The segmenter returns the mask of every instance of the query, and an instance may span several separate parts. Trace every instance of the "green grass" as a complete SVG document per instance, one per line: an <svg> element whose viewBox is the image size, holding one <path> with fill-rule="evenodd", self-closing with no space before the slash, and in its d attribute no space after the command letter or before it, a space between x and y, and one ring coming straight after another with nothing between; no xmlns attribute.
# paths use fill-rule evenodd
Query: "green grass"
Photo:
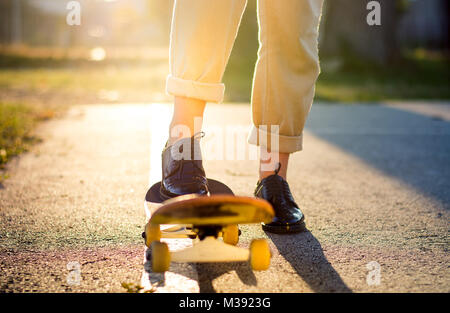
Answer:
<svg viewBox="0 0 450 313"><path fill-rule="evenodd" d="M316 88L316 100L342 102L380 102L390 100L412 100L416 99L427 100L450 100L449 80L450 76L449 67L449 60L443 57L420 56L419 52L414 54L406 54L403 59L394 64L383 66L354 58L341 61L339 65L335 62L334 67L329 65L332 61L326 59L322 60L322 72L318 80Z"/></svg>
<svg viewBox="0 0 450 313"><path fill-rule="evenodd" d="M8 68L0 69L0 91L17 90L29 93L36 93L50 91L55 93L62 92L84 93L87 94L95 93L103 89L123 91L146 92L164 91L164 78L167 67L166 63L160 62L156 64L146 64L142 66L130 66L122 67L112 66L74 67L70 66L58 68L59 67L20 68L14 69Z"/></svg>
<svg viewBox="0 0 450 313"><path fill-rule="evenodd" d="M25 151L29 146L31 144L36 141L35 137L31 136L31 132L35 123L39 118L39 114L28 105L17 103L8 103L0 102L0 168L13 156Z"/></svg>

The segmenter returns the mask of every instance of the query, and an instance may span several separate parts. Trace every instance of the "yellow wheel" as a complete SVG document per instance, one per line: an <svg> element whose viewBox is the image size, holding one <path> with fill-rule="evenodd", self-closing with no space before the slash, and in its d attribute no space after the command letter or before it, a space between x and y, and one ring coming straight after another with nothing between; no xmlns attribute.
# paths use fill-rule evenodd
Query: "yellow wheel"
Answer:
<svg viewBox="0 0 450 313"><path fill-rule="evenodd" d="M151 243L152 261L152 271L161 273L169 270L170 266L170 254L169 249L167 244L159 241L155 241Z"/></svg>
<svg viewBox="0 0 450 313"><path fill-rule="evenodd" d="M228 244L233 245L237 245L237 244L239 240L239 229L237 225L227 225L223 230L223 241Z"/></svg>
<svg viewBox="0 0 450 313"><path fill-rule="evenodd" d="M161 237L161 233L159 225L155 225L148 223L147 224L145 228L145 243L147 247L151 247L150 246L153 241L159 241Z"/></svg>
<svg viewBox="0 0 450 313"><path fill-rule="evenodd" d="M271 254L269 246L265 239L256 239L251 242L250 249L250 264L253 270L260 271L269 269Z"/></svg>

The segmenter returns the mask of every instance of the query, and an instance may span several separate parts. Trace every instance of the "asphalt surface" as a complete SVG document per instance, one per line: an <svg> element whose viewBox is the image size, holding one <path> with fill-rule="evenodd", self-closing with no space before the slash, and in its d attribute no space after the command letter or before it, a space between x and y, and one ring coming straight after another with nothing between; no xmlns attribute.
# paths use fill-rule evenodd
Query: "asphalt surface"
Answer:
<svg viewBox="0 0 450 313"><path fill-rule="evenodd" d="M143 204L146 189L159 175L160 146L164 141L170 112L169 105L160 104L142 105L102 105L74 107L65 117L42 124L36 132L44 141L8 164L8 178L0 186L0 292L125 292L122 282L131 286L142 285L157 292L450 292L449 252L450 160L450 105L396 103L388 106L314 104L305 132L304 151L294 154L290 162L288 181L295 197L305 213L308 232L292 235L265 234L258 225L244 225L239 245L246 248L254 237L269 238L273 256L270 270L253 273L247 263L197 264L173 264L165 275L149 273L141 234L146 220ZM227 183L238 195L251 195L257 179L257 163L245 143L245 133L250 122L249 105L208 105L204 129L206 136L202 141L207 175ZM173 249L191 245L190 240L170 240Z"/></svg>

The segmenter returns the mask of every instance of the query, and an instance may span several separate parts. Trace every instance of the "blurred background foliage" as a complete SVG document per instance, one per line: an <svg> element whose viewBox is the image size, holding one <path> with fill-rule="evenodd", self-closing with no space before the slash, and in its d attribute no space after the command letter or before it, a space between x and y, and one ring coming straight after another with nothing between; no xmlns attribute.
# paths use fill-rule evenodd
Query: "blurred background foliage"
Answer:
<svg viewBox="0 0 450 313"><path fill-rule="evenodd" d="M380 0L382 21L381 26L369 26L366 21L367 12L366 5L369 1L351 0L325 0L320 28L319 48L322 70L316 88L316 100L347 102L416 99L446 99L450 98L449 81L449 54L448 25L449 2L445 0L419 0L415 1L401 0ZM231 101L248 101L252 83L246 78L252 75L258 46L257 33L256 1L249 1L224 79L228 90L233 89L227 95Z"/></svg>
<svg viewBox="0 0 450 313"><path fill-rule="evenodd" d="M168 72L168 48L173 0L81 0L81 26L68 26L66 22L67 0L0 0L0 166L11 156L23 150L33 138L31 133L36 121L53 117L72 104L171 101L164 91L165 77ZM449 0L378 0L381 6L381 26L369 26L366 21L368 0L325 0L320 28L319 48L322 72L316 86L316 101L349 102L370 102L400 100L446 100L450 99L449 82L449 49L448 30ZM224 78L227 102L250 102L252 78L258 50L257 0L249 0Z"/></svg>

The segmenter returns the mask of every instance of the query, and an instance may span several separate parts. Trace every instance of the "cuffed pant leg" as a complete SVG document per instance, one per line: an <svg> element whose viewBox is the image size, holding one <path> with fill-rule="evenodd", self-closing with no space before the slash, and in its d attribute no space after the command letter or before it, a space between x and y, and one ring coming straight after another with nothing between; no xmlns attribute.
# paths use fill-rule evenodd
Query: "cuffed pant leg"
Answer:
<svg viewBox="0 0 450 313"><path fill-rule="evenodd" d="M260 29L259 38L260 45L258 53L258 59L254 76L252 98L252 107L254 128L249 135L249 143L261 145L271 149L273 139L278 140L278 152L291 153L302 149L302 132L313 100L315 83L320 71L319 66L317 42L318 38L318 28L323 0L284 0L280 1L266 0L258 0L258 20ZM279 134L274 133L270 130L272 125L279 125ZM265 134L267 130L268 139L262 141L258 133ZM264 131L258 131L261 125L267 125Z"/></svg>
<svg viewBox="0 0 450 313"><path fill-rule="evenodd" d="M236 37L240 21L246 5L246 0L176 0L174 7L172 23L170 49L170 74L167 79L166 86L167 93L172 95L198 99L210 102L219 102L223 101L224 86L221 81L227 63Z"/></svg>

